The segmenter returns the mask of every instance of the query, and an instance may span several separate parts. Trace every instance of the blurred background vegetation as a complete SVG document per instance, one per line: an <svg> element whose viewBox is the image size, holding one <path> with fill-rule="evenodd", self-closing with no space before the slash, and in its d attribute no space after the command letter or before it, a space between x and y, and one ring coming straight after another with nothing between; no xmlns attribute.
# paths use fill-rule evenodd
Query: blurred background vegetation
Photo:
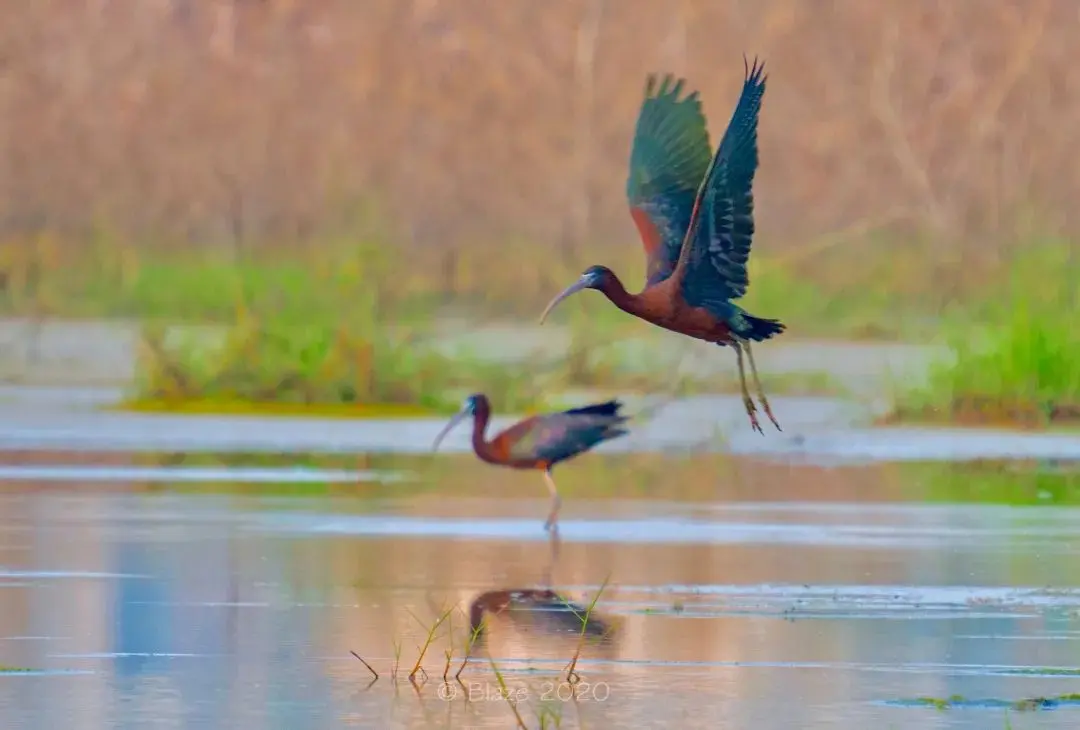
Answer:
<svg viewBox="0 0 1080 730"><path fill-rule="evenodd" d="M718 383L674 383L670 367L610 354L605 345L628 336L661 337L589 296L568 311L570 348L561 356L531 357L511 368L437 346L441 336L498 321L531 322L548 298L591 263L609 263L629 285L643 280L643 254L623 199L628 150L646 73L671 70L700 90L714 145L728 122L743 73L741 53L763 57L770 78L760 126L761 167L755 184L757 233L747 308L789 323L784 339L823 337L943 342L958 355L933 371L927 385L897 394L897 417L951 417L973 411L1053 420L1079 405L1077 300L1080 175L1074 133L1080 114L1080 73L1071 61L1080 18L1068 0L794 3L777 0L561 0L549 3L416 0L261 0L162 0L128 3L0 0L7 21L0 30L0 312L30 319L112 317L147 323L140 369L141 402L171 407L190 401L397 405L444 412L466 391L488 390L500 409L533 409L557 388L717 389ZM160 327L174 323L224 325L222 337L166 347Z"/></svg>

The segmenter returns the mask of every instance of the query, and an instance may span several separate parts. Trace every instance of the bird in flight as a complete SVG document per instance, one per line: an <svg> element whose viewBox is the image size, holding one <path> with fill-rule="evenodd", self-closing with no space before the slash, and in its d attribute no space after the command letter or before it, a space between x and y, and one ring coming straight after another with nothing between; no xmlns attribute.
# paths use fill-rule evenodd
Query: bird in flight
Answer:
<svg viewBox="0 0 1080 730"><path fill-rule="evenodd" d="M647 262L645 289L632 295L607 266L595 265L585 270L577 281L555 297L540 316L541 324L560 301L583 289L599 290L619 309L662 328L723 347L730 346L736 354L743 403L754 430L763 433L756 415L757 409L747 387L744 360L745 353L761 406L777 430L781 430L762 389L751 349L751 342L763 342L787 329L779 320L756 317L734 302L746 294L749 284L747 265L755 230L753 183L758 164L757 125L767 77L756 59L751 68L744 57L744 85L730 122L713 156L697 90L682 96L685 80L666 75L659 83L655 75L648 78L631 148L626 192L631 215L642 240Z"/></svg>

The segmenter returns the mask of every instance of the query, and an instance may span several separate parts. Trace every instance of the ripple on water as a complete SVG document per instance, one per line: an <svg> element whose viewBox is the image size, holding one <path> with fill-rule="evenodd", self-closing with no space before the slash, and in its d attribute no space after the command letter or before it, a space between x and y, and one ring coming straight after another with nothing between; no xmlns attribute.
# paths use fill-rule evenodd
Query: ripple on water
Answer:
<svg viewBox="0 0 1080 730"><path fill-rule="evenodd" d="M741 522L728 522L665 516L637 519L561 519L559 534L562 542L625 542L629 543L806 545L857 548L934 549L969 547L998 551L1035 548L1045 551L1073 551L1080 537L1070 524L1023 527L965 527L952 524L928 525L919 523L890 525ZM408 537L547 541L549 536L540 528L539 519L461 519L391 515L281 514L262 515L259 519L260 529L289 533Z"/></svg>
<svg viewBox="0 0 1080 730"><path fill-rule="evenodd" d="M692 620L737 616L777 616L788 619L843 620L933 620L1023 618L1037 618L1062 609L1074 611L1080 606L1080 589L1054 589L1030 587L870 585L814 585L784 584L714 585L619 586L607 588L598 605L604 612L614 614L645 614ZM600 586L561 586L561 590L594 595ZM1066 631L1039 634L1047 637L1078 638Z"/></svg>
<svg viewBox="0 0 1080 730"><path fill-rule="evenodd" d="M150 575L120 573L85 571L44 571L12 570L0 566L0 578L60 579L150 579Z"/></svg>
<svg viewBox="0 0 1080 730"><path fill-rule="evenodd" d="M411 476L398 472L371 470L337 470L300 467L257 468L251 467L183 467L163 466L149 467L70 465L0 465L0 480L22 481L125 482L194 482L271 483L334 483L395 482L407 480Z"/></svg>
<svg viewBox="0 0 1080 730"><path fill-rule="evenodd" d="M0 668L0 682L5 678L28 677L53 677L72 676L91 675L96 673L91 670L54 669L7 668Z"/></svg>

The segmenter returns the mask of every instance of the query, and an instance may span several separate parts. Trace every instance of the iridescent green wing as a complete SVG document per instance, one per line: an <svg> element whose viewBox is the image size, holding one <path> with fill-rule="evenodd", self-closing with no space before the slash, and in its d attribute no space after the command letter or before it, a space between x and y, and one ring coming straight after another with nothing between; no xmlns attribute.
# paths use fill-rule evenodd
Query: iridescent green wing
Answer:
<svg viewBox="0 0 1080 730"><path fill-rule="evenodd" d="M691 240L686 272L682 285L683 298L694 307L721 304L745 295L749 283L747 265L755 229L754 214L753 183L758 164L757 126L766 80L763 69L755 60L753 67L747 69L743 89L732 118L710 166L698 215L697 230Z"/></svg>
<svg viewBox="0 0 1080 730"><path fill-rule="evenodd" d="M658 85L656 76L648 77L644 98L637 121L630 156L626 192L632 218L638 229L647 258L646 285L653 285L667 278L674 268L689 221L696 193L709 165L711 154L705 117L696 91L680 98L685 81L667 74Z"/></svg>

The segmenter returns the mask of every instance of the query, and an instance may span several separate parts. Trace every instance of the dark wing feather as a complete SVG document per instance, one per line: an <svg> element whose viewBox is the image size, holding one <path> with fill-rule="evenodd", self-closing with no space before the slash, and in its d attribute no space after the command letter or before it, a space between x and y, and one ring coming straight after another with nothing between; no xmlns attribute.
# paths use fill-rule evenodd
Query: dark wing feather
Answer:
<svg viewBox="0 0 1080 730"><path fill-rule="evenodd" d="M638 228L647 257L646 285L652 285L667 278L674 268L689 221L697 189L709 166L711 153L705 119L697 91L679 99L685 82L666 74L658 87L655 75L648 78L644 100L640 109L631 150L626 191L632 217Z"/></svg>
<svg viewBox="0 0 1080 730"><path fill-rule="evenodd" d="M585 415L618 416L622 404L617 400L612 400L603 403L595 404L564 411L562 414L570 416Z"/></svg>
<svg viewBox="0 0 1080 730"><path fill-rule="evenodd" d="M767 77L755 59L753 67L747 71L742 92L728 127L719 146L706 185L699 213L698 228L690 243L693 248L689 255L682 291L686 302L696 307L719 304L745 296L749 283L747 264L755 230L754 215L753 182L758 164L757 125Z"/></svg>
<svg viewBox="0 0 1080 730"><path fill-rule="evenodd" d="M505 440L508 455L515 460L534 459L554 464L574 456L590 449L599 443L627 433L621 426L628 418L617 413L621 405L617 400L605 403L550 414L535 416L512 427L498 436L498 440Z"/></svg>

